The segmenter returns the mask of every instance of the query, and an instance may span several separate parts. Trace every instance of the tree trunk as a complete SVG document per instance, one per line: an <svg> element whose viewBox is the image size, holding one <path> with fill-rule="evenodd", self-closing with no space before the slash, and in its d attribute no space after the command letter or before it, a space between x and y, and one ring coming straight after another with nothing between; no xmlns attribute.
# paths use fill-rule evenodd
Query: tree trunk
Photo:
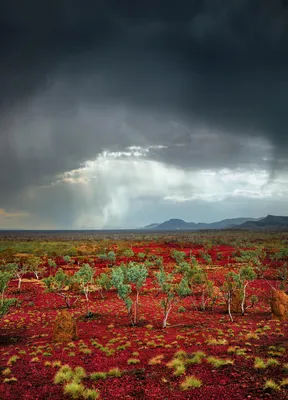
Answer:
<svg viewBox="0 0 288 400"><path fill-rule="evenodd" d="M67 307L70 308L70 301L69 297L65 296L65 302Z"/></svg>
<svg viewBox="0 0 288 400"><path fill-rule="evenodd" d="M166 308L165 306L164 314L164 318L162 327L165 328L166 328L167 324L168 317L171 310L172 309L173 301L168 302Z"/></svg>
<svg viewBox="0 0 288 400"><path fill-rule="evenodd" d="M246 288L248 284L248 282L244 285L243 290L243 296L241 304L241 307L242 315L246 314L245 313L245 308L246 292Z"/></svg>
<svg viewBox="0 0 288 400"><path fill-rule="evenodd" d="M134 322L135 326L137 324L138 316L138 312L139 296L139 292L137 289L136 296L135 307L134 318Z"/></svg>
<svg viewBox="0 0 288 400"><path fill-rule="evenodd" d="M231 312L231 300L232 296L231 295L231 291L229 291L228 294L228 311L229 317L231 321L232 323L233 321L232 315Z"/></svg>
<svg viewBox="0 0 288 400"><path fill-rule="evenodd" d="M89 293L86 291L84 291L85 296L86 300L86 310L88 316L89 313Z"/></svg>
<svg viewBox="0 0 288 400"><path fill-rule="evenodd" d="M200 306L202 311L206 310L205 309L205 302L204 293L204 289L202 290L201 299L201 306Z"/></svg>
<svg viewBox="0 0 288 400"><path fill-rule="evenodd" d="M191 301L193 308L194 306L195 310L198 310L198 307L195 296L192 291L192 303Z"/></svg>
<svg viewBox="0 0 288 400"><path fill-rule="evenodd" d="M131 308L128 312L128 315L130 319L131 325L133 326L135 325L133 317L133 313L132 309L133 309L133 303L131 307Z"/></svg>

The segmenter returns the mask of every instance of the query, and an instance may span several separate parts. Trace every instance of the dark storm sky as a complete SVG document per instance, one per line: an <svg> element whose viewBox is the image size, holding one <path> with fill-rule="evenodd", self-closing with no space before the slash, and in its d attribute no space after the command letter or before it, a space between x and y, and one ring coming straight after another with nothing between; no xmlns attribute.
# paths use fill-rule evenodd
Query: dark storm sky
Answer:
<svg viewBox="0 0 288 400"><path fill-rule="evenodd" d="M192 221L211 221L227 217L244 216L260 217L269 213L287 214L288 152L287 130L288 126L288 2L276 0L213 0L168 2L151 0L140 3L129 1L54 1L45 2L10 0L0 4L1 55L0 79L0 228L80 228L133 227L177 217Z"/></svg>

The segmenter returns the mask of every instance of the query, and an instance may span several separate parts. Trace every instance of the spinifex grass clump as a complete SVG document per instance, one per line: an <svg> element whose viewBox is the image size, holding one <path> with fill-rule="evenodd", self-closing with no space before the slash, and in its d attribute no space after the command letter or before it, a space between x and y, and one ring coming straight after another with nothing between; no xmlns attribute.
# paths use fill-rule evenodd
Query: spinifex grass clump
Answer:
<svg viewBox="0 0 288 400"><path fill-rule="evenodd" d="M206 356L206 354L204 352L200 351L198 351L189 356L186 361L186 364L200 364L202 361Z"/></svg>
<svg viewBox="0 0 288 400"><path fill-rule="evenodd" d="M140 363L140 360L136 358L131 358L127 360L127 364L130 365L134 365Z"/></svg>
<svg viewBox="0 0 288 400"><path fill-rule="evenodd" d="M278 384L273 380L272 379L268 379L265 383L264 387L262 388L265 390L273 391L275 390L279 390L280 388Z"/></svg>
<svg viewBox="0 0 288 400"><path fill-rule="evenodd" d="M52 365L54 368L59 367L61 367L62 364L60 360L57 360L53 362Z"/></svg>
<svg viewBox="0 0 288 400"><path fill-rule="evenodd" d="M75 367L74 370L68 365L63 365L56 374L54 378L54 384L63 384L64 386L63 390L65 394L69 395L73 399L79 399L81 398L93 400L99 398L99 394L98 390L86 388L82 382L83 379L87 377L85 370L81 367Z"/></svg>
<svg viewBox="0 0 288 400"><path fill-rule="evenodd" d="M117 367L113 368L112 368L107 372L95 372L90 375L90 379L95 380L104 380L110 377L114 377L120 378L123 374L123 372Z"/></svg>
<svg viewBox="0 0 288 400"><path fill-rule="evenodd" d="M218 368L223 367L221 366L231 365L235 362L234 361L229 359L221 359L211 356L207 358L207 362L213 366L213 367Z"/></svg>
<svg viewBox="0 0 288 400"><path fill-rule="evenodd" d="M4 374L5 376L10 374L11 373L11 369L9 368L7 368L3 370L2 372L3 376Z"/></svg>
<svg viewBox="0 0 288 400"><path fill-rule="evenodd" d="M7 362L7 365L10 366L14 365L19 358L20 357L16 355L12 355L14 356L11 356Z"/></svg>
<svg viewBox="0 0 288 400"><path fill-rule="evenodd" d="M283 364L283 371L284 373L288 373L288 363L284 363L286 364Z"/></svg>
<svg viewBox="0 0 288 400"><path fill-rule="evenodd" d="M66 383L64 387L64 394L66 394L72 397L72 399L78 399L82 397L84 397L83 394L85 390L85 389L84 385L78 382L73 380L73 381Z"/></svg>
<svg viewBox="0 0 288 400"><path fill-rule="evenodd" d="M271 366L275 366L279 365L279 361L275 359L271 358L268 358L265 363L265 361L262 358L256 357L254 361L254 368L257 369L266 369L266 368Z"/></svg>
<svg viewBox="0 0 288 400"><path fill-rule="evenodd" d="M202 381L194 376L194 375L190 376L186 376L186 377L180 384L180 388L183 390L193 389L198 388L202 386Z"/></svg>
<svg viewBox="0 0 288 400"><path fill-rule="evenodd" d="M256 357L254 363L254 368L257 369L265 369L267 366L264 360L258 357Z"/></svg>
<svg viewBox="0 0 288 400"><path fill-rule="evenodd" d="M98 399L100 395L98 391L95 389L90 389L86 388L83 393L83 396L85 400L94 400Z"/></svg>
<svg viewBox="0 0 288 400"><path fill-rule="evenodd" d="M281 382L280 381L280 386L286 388L288 388L288 378L283 378Z"/></svg>
<svg viewBox="0 0 288 400"><path fill-rule="evenodd" d="M6 378L2 381L5 383L12 383L17 382L17 378L13 377L9 378Z"/></svg>
<svg viewBox="0 0 288 400"><path fill-rule="evenodd" d="M275 366L279 365L279 361L273 358L268 358L266 362L268 367L271 366Z"/></svg>
<svg viewBox="0 0 288 400"><path fill-rule="evenodd" d="M121 370L117 367L109 369L108 373L106 374L110 377L121 377L123 375L123 371L122 373Z"/></svg>
<svg viewBox="0 0 288 400"><path fill-rule="evenodd" d="M205 343L207 343L209 345L225 345L227 344L227 340L225 339L209 338L208 338Z"/></svg>
<svg viewBox="0 0 288 400"><path fill-rule="evenodd" d="M238 346L230 346L227 350L228 353L233 353L238 356L246 356L246 353L247 349L245 348L241 348Z"/></svg>
<svg viewBox="0 0 288 400"><path fill-rule="evenodd" d="M185 374L187 366L191 364L199 364L203 361L201 360L206 357L205 353L200 351L192 354L188 354L183 350L178 350L174 355L172 359L165 365L169 368L174 369L173 375L177 376Z"/></svg>
<svg viewBox="0 0 288 400"><path fill-rule="evenodd" d="M173 374L176 376L178 376L184 374L185 374L186 370L185 364L183 360L178 358L174 358L166 364L168 368L173 368L174 370Z"/></svg>
<svg viewBox="0 0 288 400"><path fill-rule="evenodd" d="M57 384L69 382L69 381L73 380L75 374L69 365L63 365L59 370L54 377L54 384Z"/></svg>
<svg viewBox="0 0 288 400"><path fill-rule="evenodd" d="M274 346L269 346L268 356L269 355L279 357L283 356L286 350L285 347L281 346L278 347Z"/></svg>
<svg viewBox="0 0 288 400"><path fill-rule="evenodd" d="M165 355L162 354L158 355L150 359L148 363L150 365L154 365L161 364L164 357L164 356Z"/></svg>
<svg viewBox="0 0 288 400"><path fill-rule="evenodd" d="M107 378L107 373L103 372L95 372L91 374L90 377L93 380L103 380Z"/></svg>

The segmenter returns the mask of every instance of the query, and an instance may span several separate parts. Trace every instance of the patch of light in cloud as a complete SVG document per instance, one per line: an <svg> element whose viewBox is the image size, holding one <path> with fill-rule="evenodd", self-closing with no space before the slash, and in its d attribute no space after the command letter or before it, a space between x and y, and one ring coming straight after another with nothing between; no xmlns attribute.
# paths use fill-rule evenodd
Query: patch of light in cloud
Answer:
<svg viewBox="0 0 288 400"><path fill-rule="evenodd" d="M126 151L116 151L118 152L104 150L101 154L103 158L113 158L134 157L144 157L148 154L151 149L160 149L167 148L167 146L161 145L153 145L151 146L146 147L136 146L129 146Z"/></svg>
<svg viewBox="0 0 288 400"><path fill-rule="evenodd" d="M277 183L273 185L265 185L269 180L269 171L258 169L251 170L238 168L232 169L204 170L186 169L169 165L162 162L151 160L146 157L151 147L142 148L138 146L132 146L121 152L116 152L103 151L96 159L85 162L81 168L59 175L56 184L64 184L68 185L74 197L79 201L79 212L75 219L75 227L92 227L101 228L109 226L116 222L120 225L129 212L129 208L133 201L145 197L153 198L157 201L172 202L184 202L196 200L207 202L218 202L232 197L247 198L268 198L280 191ZM284 182L288 182L287 177L283 177Z"/></svg>

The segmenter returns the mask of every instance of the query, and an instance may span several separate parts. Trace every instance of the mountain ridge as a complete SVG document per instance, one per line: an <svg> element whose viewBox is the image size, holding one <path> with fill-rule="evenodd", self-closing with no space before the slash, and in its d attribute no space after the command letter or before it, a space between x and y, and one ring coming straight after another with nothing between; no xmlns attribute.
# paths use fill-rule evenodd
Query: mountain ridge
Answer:
<svg viewBox="0 0 288 400"><path fill-rule="evenodd" d="M236 227L233 228L235 229L252 230L271 230L269 231L278 230L288 230L288 216L276 216L268 214L267 216L257 221L247 221L244 223Z"/></svg>
<svg viewBox="0 0 288 400"><path fill-rule="evenodd" d="M173 218L162 223L158 224L156 223L150 224L144 227L145 229L160 230L192 230L215 229L223 229L236 226L239 226L244 223L257 221L260 219L249 217L240 217L236 218L226 219L210 223L203 223L187 222L181 219ZM264 217L260 218L261 219Z"/></svg>
<svg viewBox="0 0 288 400"><path fill-rule="evenodd" d="M145 229L169 231L178 230L186 230L190 231L205 230L237 229L242 230L267 230L271 231L286 230L288 231L288 216L277 216L269 214L266 217L256 218L241 217L237 218L226 219L210 223L203 223L187 222L181 219L174 218L159 224L154 223L149 225L145 227Z"/></svg>

